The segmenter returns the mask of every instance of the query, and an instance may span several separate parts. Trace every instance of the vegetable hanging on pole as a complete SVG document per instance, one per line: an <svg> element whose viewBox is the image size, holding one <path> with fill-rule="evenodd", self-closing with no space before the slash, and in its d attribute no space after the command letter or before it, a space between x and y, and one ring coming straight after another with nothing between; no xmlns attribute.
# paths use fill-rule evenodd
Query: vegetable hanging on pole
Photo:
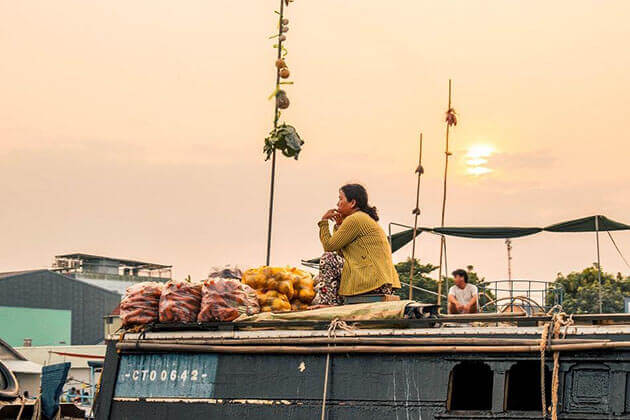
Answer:
<svg viewBox="0 0 630 420"><path fill-rule="evenodd" d="M422 149L423 135L424 134L420 133L419 161L418 166L415 172L417 173L417 187L416 204L414 210L411 212L415 215L414 221L414 225L412 241L412 252L410 269L409 290L409 300L412 300L413 292L413 281L415 260L416 238L416 232L418 225L418 219L421 212L419 208L420 183L422 174L425 172L422 166Z"/></svg>
<svg viewBox="0 0 630 420"><path fill-rule="evenodd" d="M271 172L268 229L267 242L266 265L270 264L271 245L273 214L275 186L276 151L280 150L285 157L294 157L296 161L304 143L293 126L283 123L279 125L281 110L289 108L290 102L286 92L282 89L283 85L290 85L294 83L283 79L289 79L290 73L285 60L287 51L283 44L287 37L289 19L284 18L285 7L294 0L280 0L280 9L276 12L278 16L278 33L269 38L277 38L277 43L273 46L277 51L277 56L275 64L276 74L275 89L268 99L275 99L273 129L265 140L263 151L266 155L265 161L271 159Z"/></svg>
<svg viewBox="0 0 630 420"><path fill-rule="evenodd" d="M452 82L449 78L449 86L448 107L445 118L446 126L445 160L445 164L443 188L442 210L441 217L441 227L444 227L447 190L447 179L449 158L452 154L449 149L449 136L450 126L457 126L457 116L455 111L452 107L452 101L451 97L452 91ZM441 304L442 276L442 263L446 249L445 237L442 234L440 244L440 257L438 283L438 294L437 303L439 307ZM448 290L448 273L445 274L444 279Z"/></svg>

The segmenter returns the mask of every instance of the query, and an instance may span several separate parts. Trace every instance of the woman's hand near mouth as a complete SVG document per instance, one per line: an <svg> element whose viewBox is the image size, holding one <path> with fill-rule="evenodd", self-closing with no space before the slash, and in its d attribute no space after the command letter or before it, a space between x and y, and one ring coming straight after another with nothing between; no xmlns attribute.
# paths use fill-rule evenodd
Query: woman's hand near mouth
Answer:
<svg viewBox="0 0 630 420"><path fill-rule="evenodd" d="M333 216L333 220L335 221L335 225L338 227L341 225L344 219L343 215L337 211L336 212Z"/></svg>
<svg viewBox="0 0 630 420"><path fill-rule="evenodd" d="M336 222L336 217L339 216L340 216L336 209L331 209L327 211L326 212L322 217L322 220L335 220Z"/></svg>

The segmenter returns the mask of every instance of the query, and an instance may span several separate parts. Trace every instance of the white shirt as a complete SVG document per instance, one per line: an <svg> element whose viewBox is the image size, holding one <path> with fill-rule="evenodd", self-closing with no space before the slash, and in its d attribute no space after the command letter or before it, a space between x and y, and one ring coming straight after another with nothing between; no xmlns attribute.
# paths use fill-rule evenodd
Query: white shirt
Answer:
<svg viewBox="0 0 630 420"><path fill-rule="evenodd" d="M477 287L471 284L467 283L463 289L456 285L452 286L449 290L449 295L453 295L460 304L466 305L471 301L474 296L477 296L478 292Z"/></svg>

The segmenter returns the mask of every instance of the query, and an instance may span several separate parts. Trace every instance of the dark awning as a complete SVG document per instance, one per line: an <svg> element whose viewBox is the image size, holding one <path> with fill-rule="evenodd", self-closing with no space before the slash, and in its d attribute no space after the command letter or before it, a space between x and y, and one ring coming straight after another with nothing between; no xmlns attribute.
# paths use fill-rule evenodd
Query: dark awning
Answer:
<svg viewBox="0 0 630 420"><path fill-rule="evenodd" d="M436 228L432 229L433 232L444 235L478 239L503 239L521 237L541 232L542 228L530 227L444 227L442 228Z"/></svg>
<svg viewBox="0 0 630 420"><path fill-rule="evenodd" d="M596 232L596 219L598 217L599 231L630 230L630 225L614 221L602 215L596 215L555 224L544 228L545 231L556 232Z"/></svg>
<svg viewBox="0 0 630 420"><path fill-rule="evenodd" d="M551 225L545 228L531 227L443 227L429 228L421 227L417 229L418 236L422 231L443 235L477 239L504 239L521 237L538 233L542 231L557 232L596 232L596 219L598 219L598 231L630 230L630 225L614 221L602 215L596 215ZM392 252L395 252L413 240L413 228L391 235ZM309 260L303 263L319 264L319 258Z"/></svg>
<svg viewBox="0 0 630 420"><path fill-rule="evenodd" d="M413 229L409 229L392 235L390 240L391 244L392 252L393 253L400 249L408 243L413 240ZM306 265L316 265L320 263L320 258L314 258L307 260L302 260L302 263ZM422 228L418 228L417 231L416 238L422 232Z"/></svg>
<svg viewBox="0 0 630 420"><path fill-rule="evenodd" d="M392 252L393 253L400 249L408 243L413 240L413 228L405 231L399 232L392 235L390 240L391 244ZM421 234L423 228L418 228L416 231L416 237Z"/></svg>

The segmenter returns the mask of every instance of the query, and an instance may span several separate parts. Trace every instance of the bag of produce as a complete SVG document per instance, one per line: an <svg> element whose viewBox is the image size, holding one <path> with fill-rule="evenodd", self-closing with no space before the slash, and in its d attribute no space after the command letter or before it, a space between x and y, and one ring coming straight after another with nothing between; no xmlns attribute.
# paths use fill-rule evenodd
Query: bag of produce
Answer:
<svg viewBox="0 0 630 420"><path fill-rule="evenodd" d="M260 312L260 307L255 290L235 279L211 278L203 282L202 293L201 309L197 318L198 322L221 321L231 321L242 315L253 315Z"/></svg>
<svg viewBox="0 0 630 420"><path fill-rule="evenodd" d="M209 273L208 278L217 278L232 279L236 279L240 280L242 277L242 271L236 266L226 265L223 267L213 267Z"/></svg>
<svg viewBox="0 0 630 420"><path fill-rule="evenodd" d="M262 311L277 311L300 310L306 309L313 299L315 295L313 280L310 274L296 268L263 267L246 270L242 276L242 282L256 290L258 295ZM280 299L274 302L275 299Z"/></svg>
<svg viewBox="0 0 630 420"><path fill-rule="evenodd" d="M291 305L286 295L282 294L275 290L270 290L265 292L257 291L256 293L261 306L261 312L274 312L291 311Z"/></svg>
<svg viewBox="0 0 630 420"><path fill-rule="evenodd" d="M133 285L127 288L125 295L121 301L120 308L120 313L123 326L127 327L135 325L142 325L152 323L158 321L158 308L163 287L163 283L151 282L141 282Z"/></svg>
<svg viewBox="0 0 630 420"><path fill-rule="evenodd" d="M201 292L202 284L191 282L189 278L183 281L171 280L165 284L159 303L159 321L162 323L179 322L196 322L201 303Z"/></svg>

